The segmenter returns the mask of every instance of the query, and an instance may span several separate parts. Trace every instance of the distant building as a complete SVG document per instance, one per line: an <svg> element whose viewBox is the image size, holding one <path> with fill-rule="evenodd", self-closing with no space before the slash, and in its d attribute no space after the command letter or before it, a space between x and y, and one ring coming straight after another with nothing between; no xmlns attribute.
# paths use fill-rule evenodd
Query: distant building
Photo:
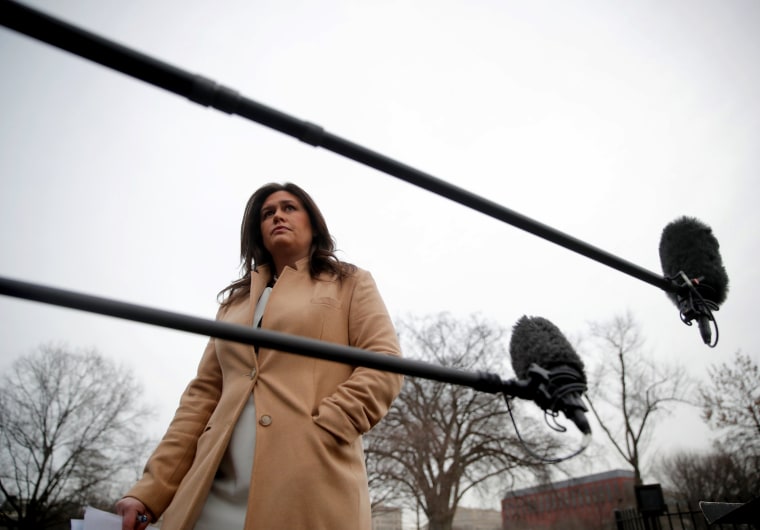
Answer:
<svg viewBox="0 0 760 530"><path fill-rule="evenodd" d="M502 530L502 518L501 513L497 510L457 507L452 523L452 530ZM429 524L425 524L422 528L424 530L429 530Z"/></svg>
<svg viewBox="0 0 760 530"><path fill-rule="evenodd" d="M482 509L458 507L453 520L452 530L502 530L502 518L501 513L497 510Z"/></svg>
<svg viewBox="0 0 760 530"><path fill-rule="evenodd" d="M528 529L535 530L564 529L568 530L579 529L590 530L600 528L609 528L614 522L614 509L635 506L634 483L634 472L625 470L615 470L513 491L507 494L502 501L503 530L513 530Z"/></svg>
<svg viewBox="0 0 760 530"><path fill-rule="evenodd" d="M400 508L388 506L375 506L372 510L372 530L402 530L402 509Z"/></svg>

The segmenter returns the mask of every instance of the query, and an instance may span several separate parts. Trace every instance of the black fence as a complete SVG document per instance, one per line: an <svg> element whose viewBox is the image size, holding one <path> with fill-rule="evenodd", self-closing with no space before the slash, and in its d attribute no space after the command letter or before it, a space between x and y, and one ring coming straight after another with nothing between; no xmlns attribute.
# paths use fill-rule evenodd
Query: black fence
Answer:
<svg viewBox="0 0 760 530"><path fill-rule="evenodd" d="M666 506L664 512L657 514L646 514L634 508L614 511L615 526L616 530L760 530L760 520L737 523L710 523L703 512L699 507L688 505L683 506L676 502L673 510L672 506Z"/></svg>

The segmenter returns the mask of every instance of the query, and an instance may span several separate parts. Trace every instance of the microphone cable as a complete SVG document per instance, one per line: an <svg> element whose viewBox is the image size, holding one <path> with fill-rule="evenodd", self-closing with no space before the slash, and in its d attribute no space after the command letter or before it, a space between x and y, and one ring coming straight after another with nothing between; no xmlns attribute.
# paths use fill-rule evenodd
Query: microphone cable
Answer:
<svg viewBox="0 0 760 530"><path fill-rule="evenodd" d="M682 322L692 327L692 320L697 319L701 335L705 344L712 348L716 348L719 338L719 328L712 311L720 310L718 304L709 299L705 299L696 286L699 285L703 288L712 290L711 286L700 284L701 277L690 279L683 271L679 271L676 275L666 278L676 286L679 305L679 314ZM711 321L716 334L713 341L710 326ZM679 277L684 283L678 282Z"/></svg>
<svg viewBox="0 0 760 530"><path fill-rule="evenodd" d="M570 454L565 456L548 458L540 455L531 448L524 439L521 434L514 416L511 405L511 398L507 393L503 393L509 414L511 420L516 434L521 445L526 452L534 458L543 463L556 464L573 458L581 453L590 445L591 439L591 433L584 433L582 438L580 447ZM560 414L556 411L544 410L544 416L546 424L554 431L563 433L567 431L567 428L560 424L555 418ZM553 418L550 424L549 417Z"/></svg>

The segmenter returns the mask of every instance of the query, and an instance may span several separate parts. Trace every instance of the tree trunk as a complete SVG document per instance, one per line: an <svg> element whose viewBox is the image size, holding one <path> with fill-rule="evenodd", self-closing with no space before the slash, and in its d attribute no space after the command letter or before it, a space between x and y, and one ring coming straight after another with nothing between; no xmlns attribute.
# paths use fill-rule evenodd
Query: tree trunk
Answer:
<svg viewBox="0 0 760 530"><path fill-rule="evenodd" d="M432 517L429 521L428 530L452 530L453 522L453 514L449 514L451 515L439 516L433 519Z"/></svg>

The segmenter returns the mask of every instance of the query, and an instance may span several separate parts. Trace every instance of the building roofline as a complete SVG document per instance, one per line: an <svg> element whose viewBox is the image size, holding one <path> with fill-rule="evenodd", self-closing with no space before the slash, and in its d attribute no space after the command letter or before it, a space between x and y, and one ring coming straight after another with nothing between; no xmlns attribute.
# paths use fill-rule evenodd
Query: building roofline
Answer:
<svg viewBox="0 0 760 530"><path fill-rule="evenodd" d="M504 496L504 499L519 497L535 493L550 491L564 488L603 481L618 478L629 478L633 479L635 475L633 471L620 469L607 471L550 483L520 489L509 492Z"/></svg>

